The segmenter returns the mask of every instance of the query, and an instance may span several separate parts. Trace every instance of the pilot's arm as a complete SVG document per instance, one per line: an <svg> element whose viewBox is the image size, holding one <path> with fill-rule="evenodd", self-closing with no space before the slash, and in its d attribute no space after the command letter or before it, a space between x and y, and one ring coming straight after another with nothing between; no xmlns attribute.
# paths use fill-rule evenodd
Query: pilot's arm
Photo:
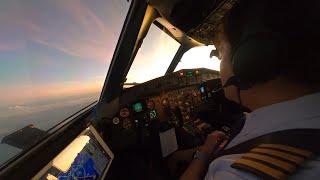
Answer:
<svg viewBox="0 0 320 180"><path fill-rule="evenodd" d="M208 168L208 166L210 162L209 161L215 152L216 152L223 147L227 142L227 137L224 133L217 131L216 131L208 135L208 136L204 144L205 145L200 146L196 152L194 156L194 158L187 169L181 177L180 179L183 180L198 180L203 179L204 176Z"/></svg>

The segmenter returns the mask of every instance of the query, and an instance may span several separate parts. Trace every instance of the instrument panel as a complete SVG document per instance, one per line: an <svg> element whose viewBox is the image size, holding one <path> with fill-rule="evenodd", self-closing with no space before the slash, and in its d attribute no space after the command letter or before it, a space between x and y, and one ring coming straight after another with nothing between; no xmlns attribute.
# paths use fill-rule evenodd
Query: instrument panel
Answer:
<svg viewBox="0 0 320 180"><path fill-rule="evenodd" d="M111 142L114 142L113 147L126 146L152 141L152 135L159 136L159 132L163 132L170 128L183 129L189 134L194 134L194 128L199 124L198 112L201 106L207 103L206 101L208 96L207 94L210 90L205 86L203 85L206 81L214 79L218 81L216 72L208 69L193 69L191 70L182 70L125 90L123 94L120 98L120 106L119 110L113 118L110 125L111 130L109 135L114 137L106 137L112 139ZM117 143L120 139L121 143Z"/></svg>
<svg viewBox="0 0 320 180"><path fill-rule="evenodd" d="M148 126L152 121L167 122L176 127L180 126L185 123L195 120L195 109L205 102L205 94L208 90L204 90L201 84L209 80L219 78L219 72L202 68L198 69L189 69L181 70L136 86L125 90L121 98L122 102L119 112L112 121L114 125L119 125L124 129L128 129L138 127L142 120L145 126Z"/></svg>
<svg viewBox="0 0 320 180"><path fill-rule="evenodd" d="M130 130L128 129L136 128L141 126L141 123L143 123L143 126L148 127L152 121L158 119L158 116L157 111L155 107L155 102L152 100L142 100L136 102L132 104L126 105L120 109L118 115L113 118L112 123L115 125L119 126L125 130Z"/></svg>
<svg viewBox="0 0 320 180"><path fill-rule="evenodd" d="M139 122L142 121L144 127L149 126L151 122L155 121L160 122L166 121L175 127L178 127L187 122L195 120L195 109L203 103L201 93L198 86L192 86L180 89L164 92L157 96L149 97L145 99L137 101L131 104L125 105L120 109L118 114L113 118L112 123L115 125L120 126L124 129L130 129L139 126Z"/></svg>
<svg viewBox="0 0 320 180"><path fill-rule="evenodd" d="M159 96L156 96L151 98L156 104L157 109L158 113L162 120L165 120L172 124L176 127L180 125L193 120L195 114L195 108L201 104L202 103L201 99L201 95L198 89L198 86L190 86L192 87L188 87L161 93Z"/></svg>

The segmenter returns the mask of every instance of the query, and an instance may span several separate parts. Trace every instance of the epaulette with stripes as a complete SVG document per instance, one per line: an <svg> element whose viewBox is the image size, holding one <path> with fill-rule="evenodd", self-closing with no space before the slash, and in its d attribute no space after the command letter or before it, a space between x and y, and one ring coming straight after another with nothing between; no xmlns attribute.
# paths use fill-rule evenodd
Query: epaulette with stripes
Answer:
<svg viewBox="0 0 320 180"><path fill-rule="evenodd" d="M279 144L261 144L243 155L240 159L236 160L231 166L233 168L248 172L253 174L260 178L265 179L286 179L297 171L300 165L310 158L315 154L308 150L291 146Z"/></svg>

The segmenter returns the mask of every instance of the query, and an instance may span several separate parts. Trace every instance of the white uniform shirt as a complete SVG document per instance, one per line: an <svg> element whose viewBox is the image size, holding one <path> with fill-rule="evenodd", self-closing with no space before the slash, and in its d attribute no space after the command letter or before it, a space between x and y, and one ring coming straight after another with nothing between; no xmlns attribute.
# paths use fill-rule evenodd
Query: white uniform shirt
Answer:
<svg viewBox="0 0 320 180"><path fill-rule="evenodd" d="M315 94L309 95L296 99L272 105L258 109L251 113L247 119L242 131L231 141L227 147L228 148L232 147L238 144L262 135L282 130L302 128L314 128L320 129L320 92ZM211 163L209 167L208 172L205 178L207 180L214 180L212 179L221 180L244 179L259 179L255 175L239 170L230 167L232 163L236 160L241 158L242 154L236 154L232 155L228 155L218 158ZM320 155L318 157L308 161L300 167L301 171L296 172L290 179L320 179ZM319 141L316 138L315 141Z"/></svg>

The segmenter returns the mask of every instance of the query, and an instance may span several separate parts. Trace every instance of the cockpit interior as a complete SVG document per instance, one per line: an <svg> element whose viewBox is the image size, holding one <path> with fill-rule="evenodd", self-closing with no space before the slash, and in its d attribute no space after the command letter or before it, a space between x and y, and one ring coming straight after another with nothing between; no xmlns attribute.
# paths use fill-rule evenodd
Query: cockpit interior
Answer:
<svg viewBox="0 0 320 180"><path fill-rule="evenodd" d="M219 71L203 67L198 67L176 70L184 54L191 49L197 47L203 47L216 44L215 37L224 14L230 10L236 0L189 0L185 1L179 0L122 0L130 5L120 36L118 40L99 100L86 107L42 134L38 141L31 141L23 152L12 158L1 166L0 179L145 179L177 179L188 165L188 161L175 161L173 156L176 152L195 148L203 143L207 135L215 130L221 130L233 138L243 127L242 108L237 104L225 98L220 80ZM138 57L144 54L138 50L147 51L147 39L151 34L151 28L157 28L152 32L160 32L171 38L178 44L164 72L159 77L150 77L149 72L158 70L156 66L149 70L148 61L142 62L145 69L134 70L135 63L140 63ZM135 73L145 78L143 82L132 82ZM209 57L213 56L209 51L201 55ZM8 136L6 142L14 141L14 137ZM157 53L166 57L160 47ZM165 63L164 59L158 58L157 63ZM196 56L192 61L197 62ZM161 45L160 41L156 47Z"/></svg>

